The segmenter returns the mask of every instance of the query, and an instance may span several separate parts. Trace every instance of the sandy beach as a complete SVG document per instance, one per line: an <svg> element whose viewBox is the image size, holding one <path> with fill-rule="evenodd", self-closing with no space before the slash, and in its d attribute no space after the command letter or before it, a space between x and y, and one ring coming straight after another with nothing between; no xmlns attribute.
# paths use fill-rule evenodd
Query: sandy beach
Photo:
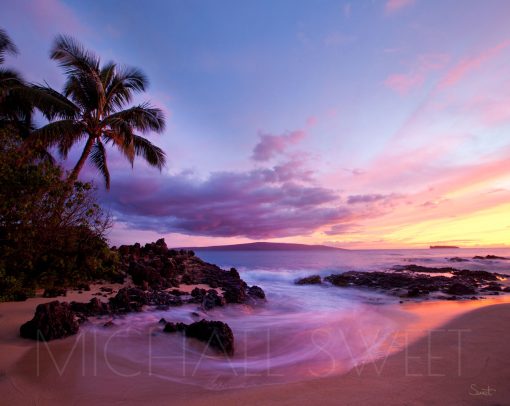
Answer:
<svg viewBox="0 0 510 406"><path fill-rule="evenodd" d="M237 405L241 404L260 405L275 404L306 405L318 402L324 405L509 405L510 393L507 383L510 376L510 348L505 339L507 326L510 321L510 305L502 298L500 304L489 305L490 301L478 301L474 303L432 303L410 304L417 312L430 312L429 322L421 327L429 329L419 340L398 352L370 363L359 365L344 375L327 376L327 372L317 379L287 384L256 386L242 389L212 390L162 379L123 359L106 353L107 344L85 336L77 336L44 344L39 344L18 337L19 324L31 317L36 304L50 299L36 298L25 302L0 304L0 340L1 352L0 405L90 405L133 404L150 403L155 405L208 404ZM84 301L94 292L87 292L87 297L79 295ZM66 300L75 299L73 292Z"/></svg>

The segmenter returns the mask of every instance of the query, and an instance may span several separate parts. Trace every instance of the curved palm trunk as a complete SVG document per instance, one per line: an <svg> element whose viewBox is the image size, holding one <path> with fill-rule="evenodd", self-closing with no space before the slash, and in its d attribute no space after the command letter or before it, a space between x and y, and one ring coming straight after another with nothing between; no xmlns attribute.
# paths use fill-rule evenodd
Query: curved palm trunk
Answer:
<svg viewBox="0 0 510 406"><path fill-rule="evenodd" d="M66 181L66 187L55 208L55 211L53 215L54 220L58 223L61 219L61 215L64 209L65 202L72 192L74 184L78 178L78 176L84 165L86 160L90 154L94 144L95 138L90 135L79 159Z"/></svg>
<svg viewBox="0 0 510 406"><path fill-rule="evenodd" d="M80 158L73 169L67 180L67 184L70 189L76 181L78 176L82 169L88 156L89 156L94 144L95 139L91 135L89 137L80 157Z"/></svg>

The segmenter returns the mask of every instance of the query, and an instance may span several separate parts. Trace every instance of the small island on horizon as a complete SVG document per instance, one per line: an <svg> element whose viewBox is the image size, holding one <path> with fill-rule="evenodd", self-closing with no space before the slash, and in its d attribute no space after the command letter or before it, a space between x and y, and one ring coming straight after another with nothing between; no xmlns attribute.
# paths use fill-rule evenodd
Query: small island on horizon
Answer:
<svg viewBox="0 0 510 406"><path fill-rule="evenodd" d="M431 248L429 249L460 249L460 247L459 246L441 245L434 245L429 247Z"/></svg>
<svg viewBox="0 0 510 406"><path fill-rule="evenodd" d="M339 250L346 251L346 249L333 247L324 245L314 245L291 243L283 243L261 242L255 242L253 243L247 243L227 245L196 247L183 247L182 249L201 251L335 251Z"/></svg>

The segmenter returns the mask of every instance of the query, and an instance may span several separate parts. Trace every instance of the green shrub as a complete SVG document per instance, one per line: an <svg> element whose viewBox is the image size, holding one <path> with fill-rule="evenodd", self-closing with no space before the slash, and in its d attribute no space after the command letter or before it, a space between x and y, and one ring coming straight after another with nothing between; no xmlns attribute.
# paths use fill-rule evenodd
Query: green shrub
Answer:
<svg viewBox="0 0 510 406"><path fill-rule="evenodd" d="M110 226L110 218L96 202L95 190L91 184L76 182L70 194L63 176L62 168L47 161L20 163L18 152L21 144L16 138L4 131L0 134L0 300L12 300L21 290L33 295L34 289L40 287L66 286L94 279L119 279L117 254L109 249L104 233ZM66 197L62 208L62 196Z"/></svg>

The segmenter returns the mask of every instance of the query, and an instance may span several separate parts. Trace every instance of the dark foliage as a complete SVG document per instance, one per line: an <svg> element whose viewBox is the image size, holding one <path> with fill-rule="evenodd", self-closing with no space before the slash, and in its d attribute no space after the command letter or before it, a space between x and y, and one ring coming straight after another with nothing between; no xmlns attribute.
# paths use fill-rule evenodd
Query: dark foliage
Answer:
<svg viewBox="0 0 510 406"><path fill-rule="evenodd" d="M63 179L61 168L49 162L41 160L20 164L15 153L21 142L19 138L5 130L0 130L0 300L14 300L23 298L23 294L32 294L35 288L73 285L82 281L100 278L105 279L116 277L117 255L108 248L104 235L110 224L109 218L95 202L94 190L90 184L77 182L65 203L63 211L57 217L53 215L60 198L66 191L66 183Z"/></svg>

